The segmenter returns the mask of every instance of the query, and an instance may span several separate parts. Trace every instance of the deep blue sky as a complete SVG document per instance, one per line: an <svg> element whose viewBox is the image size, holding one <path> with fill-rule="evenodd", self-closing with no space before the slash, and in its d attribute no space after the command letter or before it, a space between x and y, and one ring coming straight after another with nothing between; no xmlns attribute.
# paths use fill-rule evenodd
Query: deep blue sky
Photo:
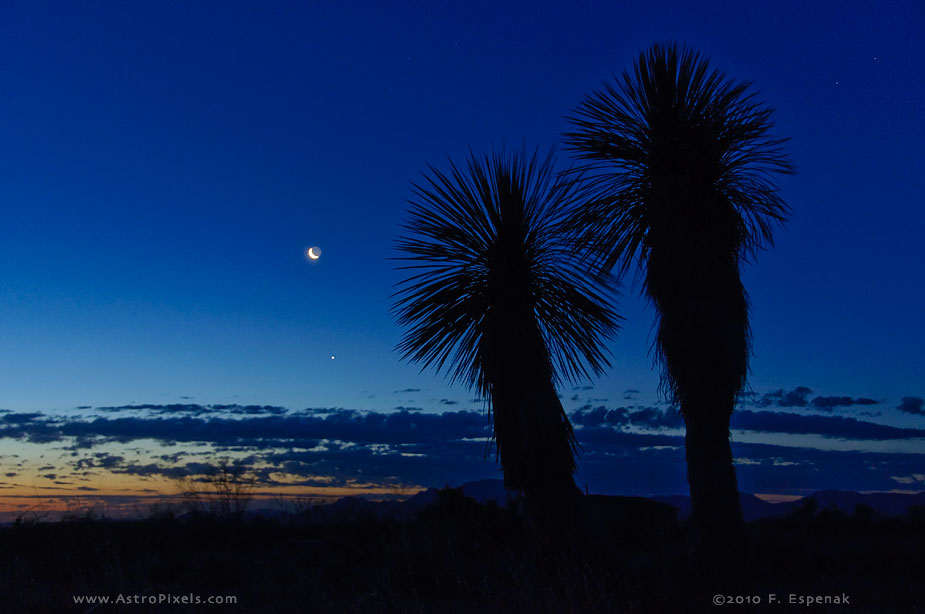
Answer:
<svg viewBox="0 0 925 614"><path fill-rule="evenodd" d="M590 90L629 65L640 50L655 41L687 41L732 75L753 80L776 111L777 134L793 138L789 147L800 173L780 183L795 217L744 277L753 301L754 356L751 386L759 392L805 385L820 393L872 397L895 406L903 396L922 395L925 367L922 278L925 176L925 8L918 2L516 3L475 2L363 3L69 3L28 1L0 3L0 407L16 410L70 410L77 406L176 402L251 403L388 410L404 402L435 410L441 397L465 401L470 395L400 362L392 349L400 334L388 312L392 286L399 278L388 259L406 209L408 185L428 164L506 143L550 146L567 126L563 118ZM627 326L613 345L614 367L596 386L610 398L632 387L654 401L656 381L648 352L653 314L630 288L620 304ZM325 255L312 266L302 254L309 245L321 245ZM416 398L393 394L408 387L424 389Z"/></svg>

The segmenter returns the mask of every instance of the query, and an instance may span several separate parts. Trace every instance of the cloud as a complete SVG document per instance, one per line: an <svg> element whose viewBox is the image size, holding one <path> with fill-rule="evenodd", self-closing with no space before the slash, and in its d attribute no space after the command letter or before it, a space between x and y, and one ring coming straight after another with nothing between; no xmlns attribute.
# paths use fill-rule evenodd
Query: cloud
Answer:
<svg viewBox="0 0 925 614"><path fill-rule="evenodd" d="M457 405L458 403L457 401L448 399L442 399L438 402L442 405L446 405L448 406L453 405Z"/></svg>
<svg viewBox="0 0 925 614"><path fill-rule="evenodd" d="M683 421L679 413L673 410L664 411L654 407L619 407L611 410L604 406L593 408L589 405L585 405L574 412L569 416L573 423L584 427L603 426L614 428L622 428L630 426L659 430L683 427Z"/></svg>
<svg viewBox="0 0 925 614"><path fill-rule="evenodd" d="M858 398L854 398L846 396L818 396L812 399L812 405L814 408L826 411L831 411L836 407L847 407L857 405L876 405L880 402L873 399L862 397Z"/></svg>
<svg viewBox="0 0 925 614"><path fill-rule="evenodd" d="M151 463L143 464L136 462L131 462L112 470L113 473L132 475L147 477L158 476L173 480L184 478L190 476L205 476L214 473L215 465L211 463L195 462L191 462L181 466L167 466L157 463Z"/></svg>
<svg viewBox="0 0 925 614"><path fill-rule="evenodd" d="M392 413L332 408L311 408L295 411L236 406L196 406L222 409L210 412L127 410L122 414L57 417L40 414L0 414L0 436L24 441L64 443L74 456L66 467L58 466L45 475L66 480L91 471L170 479L207 474L216 458L226 453L256 468L262 484L296 483L321 486L341 486L360 483L439 485L500 476L486 413L466 410L429 414L404 408ZM578 486L616 494L662 494L686 491L683 420L676 410L644 405L609 406L587 404L570 414L581 449ZM733 442L742 490L765 492L834 487L875 490L895 488L895 478L920 473L925 455L826 451L801 447ZM896 427L840 416L765 410L740 410L733 414L732 428L749 431L822 436L856 440L896 440L925 436L925 430ZM107 442L135 443L132 447L151 450L137 455L134 451L116 453L97 447ZM174 443L202 446L195 450L174 451L160 447Z"/></svg>
<svg viewBox="0 0 925 614"><path fill-rule="evenodd" d="M628 423L628 418L629 410L624 407L610 409L605 406L600 406L593 408L588 404L578 409L569 416L573 424L577 426L590 427L602 425L607 425L617 427L622 427Z"/></svg>
<svg viewBox="0 0 925 614"><path fill-rule="evenodd" d="M901 453L880 453L828 450L778 445L745 443L732 441L733 456L738 460L736 471L741 492L775 492L783 494L803 494L826 489L849 490L890 490L895 488L894 476L906 476L921 472L925 454ZM596 428L589 432L583 429L577 435L584 450L576 480L581 488L588 481L590 490L612 494L640 494L644 495L678 493L687 494L686 469L684 458L683 437L664 435L636 435L605 428Z"/></svg>
<svg viewBox="0 0 925 614"><path fill-rule="evenodd" d="M247 405L243 406L235 404L230 405L209 405L208 408L228 414L237 415L279 415L287 413L289 410L286 408L278 406L260 405Z"/></svg>
<svg viewBox="0 0 925 614"><path fill-rule="evenodd" d="M165 405L155 404L139 404L135 405L106 406L94 408L98 411L109 413L122 413L126 412L147 410L152 413L161 414L175 414L182 413L195 414L212 413L214 410L206 406L195 404L169 404Z"/></svg>
<svg viewBox="0 0 925 614"><path fill-rule="evenodd" d="M787 412L755 411L742 409L737 411L732 415L731 428L742 430L795 434L815 434L827 437L835 437L854 440L892 440L925 437L925 429L912 429L896 427L840 416L804 415Z"/></svg>
<svg viewBox="0 0 925 614"><path fill-rule="evenodd" d="M781 389L764 394L757 398L755 404L760 407L765 407L773 405L781 407L806 407L808 402L807 397L812 394L812 390L805 386L799 386L789 391Z"/></svg>
<svg viewBox="0 0 925 614"><path fill-rule="evenodd" d="M155 415L185 414L192 415L216 414L233 415L278 415L286 413L288 409L281 406L225 404L202 405L198 404L139 404L132 405L97 407L96 411L111 413L142 412Z"/></svg>
<svg viewBox="0 0 925 614"><path fill-rule="evenodd" d="M26 424L34 422L46 416L44 414L37 412L31 412L27 413L8 413L0 417L0 422L7 424Z"/></svg>
<svg viewBox="0 0 925 614"><path fill-rule="evenodd" d="M19 426L12 430L0 429L0 436L33 440L36 433L48 441L60 441L66 438L74 438L88 445L117 441L123 443L148 438L163 443L186 442L202 442L225 446L299 446L312 447L321 439L334 439L359 443L412 443L429 440L484 436L487 428L486 418L481 412L463 411L427 414L402 410L390 414L342 409L309 409L284 415L238 417L181 415L175 416L98 417L91 420L74 418L57 422L34 422L26 429Z"/></svg>
<svg viewBox="0 0 925 614"><path fill-rule="evenodd" d="M840 438L852 440L898 440L925 437L925 429L903 428L841 416L807 415L788 412L741 409L732 414L731 428L747 431L793 434L813 434L831 438ZM605 406L593 407L588 403L569 415L574 425L581 428L600 426L622 429L631 427L657 431L683 428L684 424L680 413L670 409L664 411L655 407L628 406L611 409Z"/></svg>
<svg viewBox="0 0 925 614"><path fill-rule="evenodd" d="M657 430L675 428L679 428L683 426L683 420L680 414L676 411L670 409L666 411L653 407L649 407L629 413L629 419L630 423L636 426L641 426Z"/></svg>
<svg viewBox="0 0 925 614"><path fill-rule="evenodd" d="M925 400L919 397L903 397L900 404L897 409L902 412L915 415L925 415Z"/></svg>
<svg viewBox="0 0 925 614"><path fill-rule="evenodd" d="M394 394L415 393L420 392L423 390L419 388L407 388L405 389L400 390L396 390L395 389Z"/></svg>
<svg viewBox="0 0 925 614"><path fill-rule="evenodd" d="M880 401L866 397L854 397L842 395L816 396L810 400L810 396L813 392L811 388L804 386L798 386L790 390L780 389L760 394L750 391L741 393L740 398L743 403L761 408L776 406L784 408L809 408L829 412L838 407L865 406L878 405Z"/></svg>
<svg viewBox="0 0 925 614"><path fill-rule="evenodd" d="M733 454L736 459L746 458L754 460L755 464L740 464L736 469L740 490L747 492L771 492L801 494L821 490L890 490L896 487L892 476L920 473L925 455L909 453L881 453L846 451L826 451L808 448L732 442Z"/></svg>
<svg viewBox="0 0 925 614"><path fill-rule="evenodd" d="M109 470L119 467L124 464L125 458L120 455L115 455L105 452L99 452L91 456L77 460L74 464L75 470L81 470L93 468L101 468Z"/></svg>

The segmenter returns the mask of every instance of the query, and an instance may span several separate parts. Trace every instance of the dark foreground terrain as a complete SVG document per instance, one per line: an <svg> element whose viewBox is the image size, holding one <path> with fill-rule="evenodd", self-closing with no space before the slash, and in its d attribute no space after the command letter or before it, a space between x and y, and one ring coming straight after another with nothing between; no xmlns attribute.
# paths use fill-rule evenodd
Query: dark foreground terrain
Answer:
<svg viewBox="0 0 925 614"><path fill-rule="evenodd" d="M444 490L436 503L406 522L365 516L343 521L306 514L285 521L257 518L246 521L205 516L178 518L166 515L126 523L79 516L60 522L21 522L0 530L0 612L442 612L710 612L733 611L778 612L912 612L924 609L925 510L914 508L905 517L883 518L860 506L851 516L832 510L802 509L784 518L766 519L749 524L749 548L738 564L726 567L706 563L689 553L686 530L657 513L622 513L617 504L604 505L590 545L577 551L564 543L539 539L518 513L464 498L459 491ZM806 604L805 596L848 599L848 605ZM83 596L108 596L110 605L74 601ZM750 601L754 604L713 606L714 600ZM208 604L210 596L226 603Z"/></svg>

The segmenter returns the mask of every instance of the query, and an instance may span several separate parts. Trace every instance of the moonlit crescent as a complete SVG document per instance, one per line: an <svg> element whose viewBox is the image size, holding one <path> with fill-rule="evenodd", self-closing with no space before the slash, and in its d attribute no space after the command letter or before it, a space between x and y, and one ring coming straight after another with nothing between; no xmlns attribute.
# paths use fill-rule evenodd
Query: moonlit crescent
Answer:
<svg viewBox="0 0 925 614"><path fill-rule="evenodd" d="M321 254L320 248L316 247L312 247L308 249L307 255L310 259L315 260L319 259Z"/></svg>

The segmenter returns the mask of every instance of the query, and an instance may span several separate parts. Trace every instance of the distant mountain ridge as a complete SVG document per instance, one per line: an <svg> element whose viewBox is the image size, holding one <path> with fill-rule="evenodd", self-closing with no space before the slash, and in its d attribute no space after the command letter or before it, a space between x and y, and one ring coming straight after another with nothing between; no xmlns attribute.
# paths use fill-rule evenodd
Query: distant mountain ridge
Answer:
<svg viewBox="0 0 925 614"><path fill-rule="evenodd" d="M439 489L431 487L403 500L376 501L352 496L344 497L327 505L318 506L315 513L328 520L354 520L365 515L371 515L378 518L388 518L403 520L414 518L421 510L439 501ZM494 503L504 508L513 497L504 487L502 480L486 479L465 484L460 487L463 494L482 504Z"/></svg>
<svg viewBox="0 0 925 614"><path fill-rule="evenodd" d="M790 502L770 503L752 494L740 493L740 502L745 520L749 522L763 518L782 517L793 513L803 508L811 500L815 501L817 512L829 509L834 509L849 515L853 513L858 505L868 506L879 516L905 516L913 506L925 506L925 492L912 494L898 493L859 493L851 491L834 491L830 490L814 493ZM690 498L683 495L651 497L655 500L672 505L678 509L680 521L690 516Z"/></svg>
<svg viewBox="0 0 925 614"><path fill-rule="evenodd" d="M740 493L740 501L745 520L749 522L760 519L786 516L804 508L810 499L815 501L816 513L830 508L849 515L853 513L858 505L865 505L881 516L905 516L913 506L925 506L925 492L912 494L898 493L863 493L828 490L818 492L790 502L770 503L752 494ZM349 521L365 516L406 520L416 517L421 510L437 502L439 489L431 487L403 500L376 501L352 496L342 498L332 503L315 507L312 513L324 519ZM463 494L482 504L494 503L504 508L515 496L504 488L502 480L486 479L460 485ZM685 520L690 514L690 499L687 495L650 496L650 500L670 505L678 510L678 520ZM265 515L278 516L279 512L264 514L265 510L254 510L247 515Z"/></svg>

